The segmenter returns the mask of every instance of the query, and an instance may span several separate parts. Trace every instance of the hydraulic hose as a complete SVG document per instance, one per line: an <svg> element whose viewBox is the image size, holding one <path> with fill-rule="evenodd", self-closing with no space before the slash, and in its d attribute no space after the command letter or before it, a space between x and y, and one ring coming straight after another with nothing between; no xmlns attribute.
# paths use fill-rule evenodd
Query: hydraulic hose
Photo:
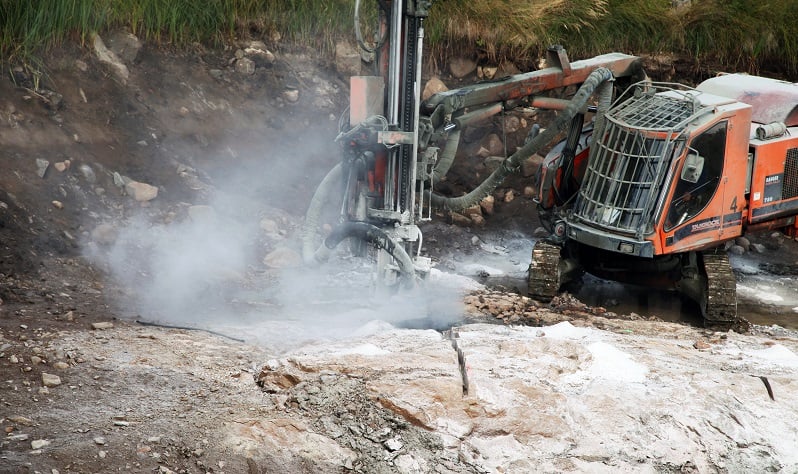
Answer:
<svg viewBox="0 0 798 474"><path fill-rule="evenodd" d="M455 211L459 211L476 205L495 190L509 174L518 172L523 161L541 149L569 126L573 117L582 110L591 96L598 90L603 95L599 99L599 104L610 104L612 93L612 88L609 84L599 89L601 85L613 80L613 74L609 69L601 67L593 71L583 83L573 98L561 113L557 117L552 125L548 127L523 146L515 153L503 161L501 165L476 188L468 194L458 197L448 197L427 193L432 205L438 208ZM609 105L602 109L605 113ZM598 116L597 121L604 118Z"/></svg>
<svg viewBox="0 0 798 474"><path fill-rule="evenodd" d="M317 249L316 244L317 231L323 206L336 189L342 178L342 164L338 163L328 173L319 185L314 194L307 211L301 233L303 261L307 264L312 264L325 261L329 257L330 251L348 237L358 238L373 245L378 248L383 249L397 261L404 281L410 287L415 281L415 269L412 260L403 247L397 244L384 232L377 227L363 222L345 222L337 226Z"/></svg>
<svg viewBox="0 0 798 474"><path fill-rule="evenodd" d="M448 172L454 160L460 140L461 130L457 129L449 134L444 148L433 170L433 174L432 179L433 183L438 183Z"/></svg>
<svg viewBox="0 0 798 474"><path fill-rule="evenodd" d="M596 92L598 96L598 101L596 113L596 117L594 127L595 134L592 137L593 141L603 133L606 112L608 112L612 102L612 81L604 81L597 87Z"/></svg>
<svg viewBox="0 0 798 474"><path fill-rule="evenodd" d="M324 241L324 247L327 249L333 249L345 239L351 237L357 238L369 243L380 249L384 250L396 260L399 265L403 280L408 284L413 285L415 276L415 269L412 260L405 250L401 245L397 245L384 231L373 225L363 222L354 222L350 221L339 224ZM321 246L318 251L325 252Z"/></svg>
<svg viewBox="0 0 798 474"><path fill-rule="evenodd" d="M360 0L356 0L354 8L354 25L356 38L360 47L369 54L373 53L381 48L385 41L385 37L380 38L377 44L373 48L367 47L360 28ZM379 8L381 8L384 12L388 12L387 6L382 1L378 1Z"/></svg>
<svg viewBox="0 0 798 474"><path fill-rule="evenodd" d="M319 222L323 206L332 194L335 185L341 182L342 174L342 165L339 161L324 178L316 190L307 210L301 234L302 246L302 255L305 263L309 264L314 262L314 253L316 246L316 239Z"/></svg>

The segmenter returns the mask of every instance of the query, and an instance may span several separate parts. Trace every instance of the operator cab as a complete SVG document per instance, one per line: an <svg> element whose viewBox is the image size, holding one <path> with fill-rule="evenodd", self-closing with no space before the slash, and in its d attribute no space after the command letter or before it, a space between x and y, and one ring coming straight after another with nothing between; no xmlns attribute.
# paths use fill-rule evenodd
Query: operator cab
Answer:
<svg viewBox="0 0 798 474"><path fill-rule="evenodd" d="M607 251L648 258L658 255L708 248L739 234L745 199L742 186L748 163L747 146L737 146L747 142L751 107L735 100L695 90L678 90L655 84L646 91L639 91L617 103L606 115L595 135L584 180L568 223L568 235L571 240Z"/></svg>

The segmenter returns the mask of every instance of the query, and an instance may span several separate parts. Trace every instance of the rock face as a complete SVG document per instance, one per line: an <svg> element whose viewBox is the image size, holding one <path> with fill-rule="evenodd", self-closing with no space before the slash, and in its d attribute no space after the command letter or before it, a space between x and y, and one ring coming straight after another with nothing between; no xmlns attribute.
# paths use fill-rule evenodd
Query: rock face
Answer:
<svg viewBox="0 0 798 474"><path fill-rule="evenodd" d="M374 405L384 408L411 424L438 435L444 452L452 453L481 472L657 472L668 466L688 466L701 473L741 466L758 471L798 467L798 454L791 448L798 444L798 434L792 429L798 422L798 408L786 402L798 395L794 374L798 368L798 355L783 345L766 346L734 333L709 341L702 351L692 348L694 339L666 339L660 336L624 335L564 323L538 328L473 324L452 330L452 339L433 331L392 331L344 343L306 348L264 368L259 378L275 397L295 401L297 408L313 402L315 396L336 398L331 388L351 379L340 374L358 374ZM321 444L335 459L334 464L345 463L346 443L334 446L345 429L332 421L312 427L304 443L321 434L327 439ZM766 375L776 392L776 403L769 399L761 380L750 373ZM422 466L431 460L422 458L393 462L401 473L403 465ZM280 379L293 381L287 389L267 382ZM405 435L402 448L413 454L413 445ZM385 443L386 454L399 444ZM461 364L453 344L464 353Z"/></svg>
<svg viewBox="0 0 798 474"><path fill-rule="evenodd" d="M289 471L298 472L303 470L301 466L311 464L320 472L324 470L335 471L351 464L358 457L352 450L339 445L333 440L327 437L313 433L311 429L300 421L285 418L270 420L250 420L234 427L234 431L227 441L237 450L248 457L257 457L259 452L268 451L278 453L273 461L277 461ZM307 456L301 457L283 448L290 445Z"/></svg>

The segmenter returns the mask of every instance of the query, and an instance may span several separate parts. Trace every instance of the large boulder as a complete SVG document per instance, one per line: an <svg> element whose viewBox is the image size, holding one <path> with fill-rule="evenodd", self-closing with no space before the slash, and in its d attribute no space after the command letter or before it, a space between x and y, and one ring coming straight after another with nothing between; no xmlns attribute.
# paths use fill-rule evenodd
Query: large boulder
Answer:
<svg viewBox="0 0 798 474"><path fill-rule="evenodd" d="M477 65L475 61L471 59L465 58L452 58L449 63L449 69L453 77L458 79L462 79L469 75L474 73L477 69Z"/></svg>
<svg viewBox="0 0 798 474"><path fill-rule="evenodd" d="M103 40L98 34L94 34L92 40L93 47L96 55L99 61L104 64L107 65L117 79L124 84L126 83L129 77L129 70L122 60L111 50L106 46Z"/></svg>
<svg viewBox="0 0 798 474"><path fill-rule="evenodd" d="M107 44L108 48L123 62L128 65L133 64L136 60L142 47L141 41L133 34L124 30L117 30L109 33Z"/></svg>
<svg viewBox="0 0 798 474"><path fill-rule="evenodd" d="M436 76L432 76L427 82L422 93L422 100L426 100L437 93L444 92L449 90L445 83L441 79Z"/></svg>

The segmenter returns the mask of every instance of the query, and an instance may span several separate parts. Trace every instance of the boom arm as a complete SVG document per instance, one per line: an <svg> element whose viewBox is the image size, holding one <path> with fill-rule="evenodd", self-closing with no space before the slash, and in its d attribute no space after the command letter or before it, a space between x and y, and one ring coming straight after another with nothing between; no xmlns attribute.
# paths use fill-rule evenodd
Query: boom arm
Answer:
<svg viewBox="0 0 798 474"><path fill-rule="evenodd" d="M397 268L405 275L414 271L424 273L429 267L429 259L420 256L421 236L417 223L431 217L431 211L425 215L431 204L452 209L470 205L488 193L510 173L517 170L520 163L569 127L575 117L586 109L588 100L594 92L612 96L609 81L616 77L645 78L639 58L619 53L608 54L570 63L564 49L558 46L548 49L547 68L437 94L422 103L420 99L424 25L432 0L378 0L380 42L375 51L377 75L352 77L349 122L342 124L338 140L343 149L343 159L336 173L344 182L340 218L341 238L378 234L364 225L382 229L385 237L394 241L411 258L397 260L394 255L378 259L378 274ZM469 125L522 105L563 111L557 121L514 154L484 184L465 197L448 200L432 193L435 183L445 175L454 159L459 145L461 130ZM303 248L313 249L319 210L314 208L329 199L320 196L314 198L306 220ZM581 85L573 101L547 97L543 93L572 85ZM327 193L333 186L323 185L317 193ZM306 261L320 254L306 251ZM356 235L346 230L355 228L363 231ZM352 222L363 223L359 226L345 225Z"/></svg>
<svg viewBox="0 0 798 474"><path fill-rule="evenodd" d="M641 64L640 58L620 53L611 53L569 63L565 50L558 45L548 49L548 63L553 65L544 69L502 78L495 81L480 83L436 94L422 104L422 110L430 116L440 114L437 109L441 108L444 115L453 114L464 109L496 103L510 103L522 99L532 100L530 106L538 106L542 108L560 108L564 105L545 97L535 98L538 94L560 88L583 83L592 72L599 68L605 68L611 71L614 77L630 77L642 80L646 77ZM539 105L535 105L536 98Z"/></svg>

